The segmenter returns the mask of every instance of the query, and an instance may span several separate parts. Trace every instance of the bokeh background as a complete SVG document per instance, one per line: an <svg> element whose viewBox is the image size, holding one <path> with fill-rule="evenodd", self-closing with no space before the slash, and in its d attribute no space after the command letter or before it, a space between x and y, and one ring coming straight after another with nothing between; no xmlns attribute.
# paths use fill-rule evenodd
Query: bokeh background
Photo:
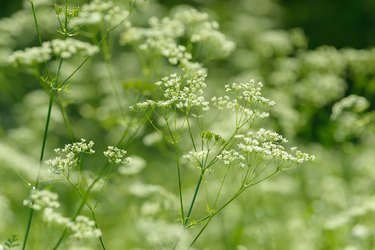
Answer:
<svg viewBox="0 0 375 250"><path fill-rule="evenodd" d="M210 226L197 244L197 249L333 249L358 250L375 248L375 116L375 1L369 0L344 1L250 0L225 1L213 0L179 1L148 1L140 1L130 22L144 26L151 16L166 17L178 5L190 5L207 12L220 24L220 29L228 38L236 43L236 49L231 55L207 62L208 76L208 90L210 94L219 94L224 84L253 78L264 82L264 95L276 101L269 120L259 125L278 131L306 151L317 156L315 161L279 175L251 189L230 206ZM27 195L36 170L31 167L37 161L42 135L48 96L31 72L7 64L7 59L12 51L38 45L31 13L26 1L1 1L0 23L0 241L17 233L22 239L28 211L21 204ZM171 204L177 194L174 176L173 153L165 142L158 141L150 126L145 125L135 137L128 136L125 147L131 155L136 155L146 168L136 176L114 176L102 191L94 194L99 203L97 215L110 249L167 249L165 241L172 232L183 240L188 236L175 227L176 212ZM137 53L129 46L118 46L119 33L114 33L111 59L113 78L109 78L102 58L96 57L82 68L62 101L70 118L75 137L94 140L98 151L116 142L130 122L120 115L110 82L116 82L126 96L120 103L126 113L126 107L133 104L132 92L128 87L131 82L149 83L156 81L170 69L163 66L151 74L144 73ZM57 104L52 118L47 157L53 156L53 148L60 147L70 140ZM58 37L52 6L45 5L37 8L44 40ZM53 239L53 232L60 229L37 220L32 243L49 249L47 239ZM62 201L64 214L72 214L78 197L57 179L53 184ZM161 207L154 220L146 220L143 212L149 204ZM145 196L136 196L140 183L155 190ZM65 77L80 62L78 58L66 64ZM192 192L194 177L193 173L187 177L186 191ZM87 160L93 167L100 159ZM85 241L69 247L85 246ZM127 1L116 1L126 7ZM225 131L225 121L221 125Z"/></svg>

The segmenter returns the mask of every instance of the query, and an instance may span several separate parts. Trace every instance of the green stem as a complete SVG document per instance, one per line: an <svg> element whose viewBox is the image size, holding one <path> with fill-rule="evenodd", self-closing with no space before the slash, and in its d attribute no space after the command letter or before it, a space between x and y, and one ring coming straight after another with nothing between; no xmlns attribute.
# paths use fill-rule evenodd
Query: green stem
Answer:
<svg viewBox="0 0 375 250"><path fill-rule="evenodd" d="M51 92L50 98L49 100L47 116L44 131L42 146L40 155L38 171L36 181L34 188L35 189L37 189L39 185L40 179L40 173L44 155L48 132L50 120L51 118L51 113L53 105L55 94L54 92ZM30 231L34 213L34 209L30 208L29 213L27 226L23 243L22 250L26 249L27 242Z"/></svg>
<svg viewBox="0 0 375 250"><path fill-rule="evenodd" d="M190 247L192 247L201 235L206 228L213 217L212 215L207 221L205 224L194 239L190 245Z"/></svg>
<svg viewBox="0 0 375 250"><path fill-rule="evenodd" d="M179 198L181 213L181 219L183 226L184 224L184 217L185 219L184 212L183 198L182 191L181 172L180 167L178 150L177 143L176 139L174 137L169 124L168 119L167 117L164 117L168 130L176 150L176 163L178 179Z"/></svg>
<svg viewBox="0 0 375 250"><path fill-rule="evenodd" d="M64 107L60 100L58 100L57 103L60 109L60 111L62 115L64 123L70 138L70 141L73 142L75 141L75 138L73 130L71 124L70 124L68 116Z"/></svg>
<svg viewBox="0 0 375 250"><path fill-rule="evenodd" d="M196 153L197 151L194 139L192 133L191 127L188 115L186 115L187 122L189 134L193 147L195 151Z"/></svg>
<svg viewBox="0 0 375 250"><path fill-rule="evenodd" d="M227 206L234 200L244 191L248 188L258 184L261 182L266 180L270 178L280 171L280 169L276 169L276 170L267 176L257 181L250 184L246 184L246 179L241 185L241 186L235 194L226 202L218 209L209 215L199 220L196 224L199 224L205 221L211 217L215 216L217 214ZM193 226L189 226L186 228L190 228Z"/></svg>
<svg viewBox="0 0 375 250"><path fill-rule="evenodd" d="M42 42L42 40L37 19L36 13L35 11L35 7L33 1L29 0L29 4L30 3L33 15L33 17L37 33L38 39L39 42L42 47L43 40ZM47 66L47 62L44 62L44 65L47 73L48 79L49 81L50 79L50 75L49 70Z"/></svg>
<svg viewBox="0 0 375 250"><path fill-rule="evenodd" d="M101 178L104 173L107 166L106 164L101 170L98 176L91 184L88 188L83 198L82 199L81 203L72 218L73 221L78 215L79 215L83 208L86 203L87 205L87 200L90 193L90 192L95 185ZM64 229L64 230L59 238L57 243L56 244L53 248L53 250L57 250L67 233L67 229Z"/></svg>
<svg viewBox="0 0 375 250"><path fill-rule="evenodd" d="M176 160L177 168L178 182L179 194L179 198L181 213L181 222L184 223L184 219L185 217L184 212L184 208L182 196L182 189L181 174L179 161L179 157L177 149L176 150Z"/></svg>
<svg viewBox="0 0 375 250"><path fill-rule="evenodd" d="M184 221L184 225L186 226L188 222L194 206L202 181L204 173L204 170L202 170L196 186L194 194L192 198L192 200L189 207L188 213Z"/></svg>
<svg viewBox="0 0 375 250"><path fill-rule="evenodd" d="M186 227L190 216L198 194L201 184L203 177L204 171L213 165L217 161L217 157L215 157L210 161L212 162L208 163L203 169L203 165L202 167L202 171L198 181L196 187L192 200L191 205L190 203L189 211L185 219L184 225ZM226 149L226 148L232 140L237 133L240 128L238 126L230 138L221 149L218 153L217 156L224 150Z"/></svg>
<svg viewBox="0 0 375 250"><path fill-rule="evenodd" d="M67 178L68 182L74 187L84 202L87 207L90 211L92 215L93 219L94 220L96 229L99 229L98 223L96 217L94 209L90 204L86 197L85 196L79 188L78 186L71 182L69 178ZM102 236L100 236L98 237L103 250L107 249L106 248L104 242L102 238Z"/></svg>
<svg viewBox="0 0 375 250"><path fill-rule="evenodd" d="M57 86L60 88L68 82L76 73L90 58L90 56L87 56L73 72L61 83ZM103 37L99 42L97 45L98 46L100 46L105 40L111 31L118 27L120 25L126 20L124 19L116 25L111 28L108 30L107 31Z"/></svg>
<svg viewBox="0 0 375 250"><path fill-rule="evenodd" d="M220 195L225 182L227 176L229 171L230 166L227 167L227 168L224 176L219 189L217 195L215 199L214 206L213 205L214 209L215 209Z"/></svg>

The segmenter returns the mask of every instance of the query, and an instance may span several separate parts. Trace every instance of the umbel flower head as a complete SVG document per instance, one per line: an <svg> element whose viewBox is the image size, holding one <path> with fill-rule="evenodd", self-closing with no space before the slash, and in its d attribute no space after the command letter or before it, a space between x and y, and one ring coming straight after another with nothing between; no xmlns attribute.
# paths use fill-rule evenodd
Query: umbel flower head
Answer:
<svg viewBox="0 0 375 250"><path fill-rule="evenodd" d="M156 101L152 100L148 100L144 102L138 103L134 106L129 107L132 109L139 109L143 110L152 109L164 109L176 108L184 112L194 111L199 112L205 111L209 110L209 102L204 98L203 94L206 87L205 79L207 75L190 75L186 74L181 77L175 73L161 79L161 81L156 82L155 85L159 87L161 91L164 98L160 100Z"/></svg>
<svg viewBox="0 0 375 250"><path fill-rule="evenodd" d="M26 200L24 200L23 204L35 210L42 210L46 208L56 208L60 207L60 203L58 201L58 195L55 193L51 192L47 190L39 190L33 189L30 194L30 198Z"/></svg>
<svg viewBox="0 0 375 250"><path fill-rule="evenodd" d="M60 214L60 213L55 210L60 207L57 194L47 190L42 190L32 189L29 199L24 200L23 204L35 210L42 212L42 218L45 222L58 224L70 229L73 233L73 237L80 239L87 238L99 237L101 235L101 231L97 229L93 220L91 220L85 216L81 215L78 216L73 220Z"/></svg>
<svg viewBox="0 0 375 250"><path fill-rule="evenodd" d="M126 151L113 146L108 146L108 150L104 151L103 153L110 163L113 163L118 165L122 163L127 163L131 160L130 159L129 157L125 157L127 153Z"/></svg>
<svg viewBox="0 0 375 250"><path fill-rule="evenodd" d="M188 73L193 73L206 74L206 69L199 63L193 61L193 56L185 44L181 44L182 40L187 42L190 46L203 46L199 56L203 56L210 59L215 58L220 58L228 56L235 49L235 44L229 40L218 30L219 26L218 23L209 20L209 16L206 13L200 12L192 8L184 6L176 8L173 14L167 17L160 19L152 16L149 20L149 27L145 28L137 27L130 27L122 34L120 42L122 45L131 44L137 47L142 51L152 51L152 55L156 53L166 58L171 65L176 65L183 69Z"/></svg>
<svg viewBox="0 0 375 250"><path fill-rule="evenodd" d="M50 60L55 56L60 57L66 59L70 58L79 53L82 56L91 56L99 52L99 48L98 47L89 43L80 41L72 38L69 38L64 40L59 39L55 39L51 41L44 42L41 47L37 47L27 48L24 50L16 51L11 54L9 58L9 63L17 66L22 65L27 66L31 66L46 62Z"/></svg>
<svg viewBox="0 0 375 250"><path fill-rule="evenodd" d="M234 136L237 140L236 147L230 150L224 150L216 157L226 165L230 165L234 163L241 167L250 167L254 164L253 159L256 158L265 160L270 159L277 164L277 167L281 169L286 169L294 165L298 165L305 162L315 160L314 156L300 151L295 147L293 147L288 150L282 145L288 141L284 137L275 132L273 132L262 128L255 132L251 131L245 134L241 134Z"/></svg>
<svg viewBox="0 0 375 250"><path fill-rule="evenodd" d="M92 149L95 143L91 141L87 143L85 139L81 139L81 141L70 144L66 144L64 148L62 149L59 148L55 149L55 152L58 156L52 159L45 161L45 164L55 173L59 174L67 171L71 168L75 167L78 163L80 153L81 154L92 154L96 152Z"/></svg>

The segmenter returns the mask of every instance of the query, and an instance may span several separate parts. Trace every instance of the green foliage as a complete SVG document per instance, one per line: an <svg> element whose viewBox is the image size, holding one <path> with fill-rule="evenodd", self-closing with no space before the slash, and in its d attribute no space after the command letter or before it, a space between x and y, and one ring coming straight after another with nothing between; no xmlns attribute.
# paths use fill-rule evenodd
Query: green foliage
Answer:
<svg viewBox="0 0 375 250"><path fill-rule="evenodd" d="M6 248L4 249L9 249L14 248L20 245L18 238L18 236L16 235L12 235L11 237L6 240L3 244L3 246Z"/></svg>
<svg viewBox="0 0 375 250"><path fill-rule="evenodd" d="M0 238L8 238L10 229L22 238L21 244L14 235L1 245L0 249L20 248L25 249L242 249L374 249L374 234L372 229L375 209L373 192L375 132L375 87L374 48L358 49L323 46L311 50L305 32L301 28L286 29L282 25L285 9L276 1L238 0L235 5L229 1L191 1L192 6L178 5L173 1L68 1L35 1L25 1L25 5L11 16L0 19L0 161L2 168L0 175Z"/></svg>

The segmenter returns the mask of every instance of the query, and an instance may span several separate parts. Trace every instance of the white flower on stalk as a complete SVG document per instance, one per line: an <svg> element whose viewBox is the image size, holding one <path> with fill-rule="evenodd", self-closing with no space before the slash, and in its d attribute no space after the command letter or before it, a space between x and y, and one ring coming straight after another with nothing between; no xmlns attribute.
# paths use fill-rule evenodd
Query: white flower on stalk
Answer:
<svg viewBox="0 0 375 250"><path fill-rule="evenodd" d="M236 138L240 140L237 146L241 152L245 155L252 154L256 154L262 157L271 157L275 160L278 160L282 162L288 162L298 164L308 161L311 161L315 159L315 157L306 153L301 152L295 147L290 149L290 153L286 150L282 144L288 142L285 138L277 133L262 128L255 133L253 132L249 132L245 135L237 135Z"/></svg>
<svg viewBox="0 0 375 250"><path fill-rule="evenodd" d="M223 150L217 157L217 159L222 160L225 166L226 165L230 165L235 162L240 162L240 166L243 166L243 163L242 163L245 159L245 157L237 151L232 149L233 150L226 151L228 150Z"/></svg>
<svg viewBox="0 0 375 250"><path fill-rule="evenodd" d="M82 138L80 142L76 142L71 144L66 144L64 148L58 148L54 150L58 156L52 159L45 161L45 163L52 172L59 174L70 169L74 167L78 164L78 159L80 154L92 154L96 152L92 149L95 143L91 141L87 142Z"/></svg>
<svg viewBox="0 0 375 250"><path fill-rule="evenodd" d="M41 190L33 189L31 192L29 199L27 199L23 201L23 205L27 206L35 210L42 210L46 208L56 208L60 207L60 203L58 201L58 195L55 193L51 192L47 190Z"/></svg>
<svg viewBox="0 0 375 250"><path fill-rule="evenodd" d="M68 38L64 40L58 39L53 40L44 42L41 47L37 47L27 48L24 50L15 51L10 55L9 59L9 63L17 66L20 65L25 65L30 66L35 65L49 61L54 56L60 57L66 59L70 58L75 55L78 54L85 56L92 56L99 52L99 48L95 45L85 42L80 41L72 38Z"/></svg>
<svg viewBox="0 0 375 250"><path fill-rule="evenodd" d="M189 111L192 109L197 109L203 111L209 110L209 102L204 98L203 94L206 87L205 79L207 75L188 75L180 76L175 73L163 78L159 81L154 84L159 87L162 92L164 99L156 101L150 100L138 103L134 106L131 106L131 109L135 109L146 110L149 108L158 108L163 109L175 107L181 110L185 111Z"/></svg>
<svg viewBox="0 0 375 250"><path fill-rule="evenodd" d="M188 154L182 156L182 157L191 161L196 164L200 167L201 167L202 162L204 162L208 155L208 151L207 150L204 150L200 151L189 151Z"/></svg>
<svg viewBox="0 0 375 250"><path fill-rule="evenodd" d="M95 227L95 221L91 220L85 216L79 215L81 216L77 216L73 223L71 224L70 229L71 229L73 233L73 237L80 239L85 238L93 238L101 236L101 231Z"/></svg>
<svg viewBox="0 0 375 250"><path fill-rule="evenodd" d="M131 158L125 157L127 153L125 150L112 146L108 146L108 150L104 151L103 153L110 163L118 164L125 163L129 163L130 159Z"/></svg>
<svg viewBox="0 0 375 250"><path fill-rule="evenodd" d="M90 25L97 24L101 22L105 22L112 25L116 25L122 22L129 15L129 11L123 9L116 5L113 1L109 0L94 0L89 3L82 5L81 9L78 16L71 21L70 24L73 27L77 27L83 25Z"/></svg>

